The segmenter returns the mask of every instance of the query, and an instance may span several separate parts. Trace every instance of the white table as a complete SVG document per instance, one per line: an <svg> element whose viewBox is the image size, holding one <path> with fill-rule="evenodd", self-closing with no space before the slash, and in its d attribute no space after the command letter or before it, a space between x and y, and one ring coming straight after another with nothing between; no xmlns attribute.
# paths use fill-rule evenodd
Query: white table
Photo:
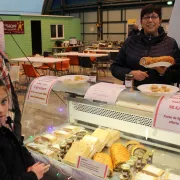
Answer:
<svg viewBox="0 0 180 180"><path fill-rule="evenodd" d="M119 50L113 50L109 49L109 50L95 49L85 49L84 51L97 52L103 52L108 53L115 52L119 52Z"/></svg>
<svg viewBox="0 0 180 180"><path fill-rule="evenodd" d="M45 57L41 56L39 57L29 57L25 58L27 57L15 58L9 60L12 62L29 62L29 61L33 63L53 63L67 61L71 60L68 58L59 58Z"/></svg>
<svg viewBox="0 0 180 180"><path fill-rule="evenodd" d="M65 53L56 53L53 55L58 56L72 56L87 57L97 57L95 58L100 57L108 56L108 54L100 54L86 53L71 52L67 52Z"/></svg>

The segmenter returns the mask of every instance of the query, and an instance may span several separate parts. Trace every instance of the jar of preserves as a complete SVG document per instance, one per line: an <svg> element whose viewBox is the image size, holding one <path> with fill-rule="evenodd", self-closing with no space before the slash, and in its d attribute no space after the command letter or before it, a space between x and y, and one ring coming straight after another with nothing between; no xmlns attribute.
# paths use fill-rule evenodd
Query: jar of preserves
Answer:
<svg viewBox="0 0 180 180"><path fill-rule="evenodd" d="M126 74L125 77L125 85L127 89L133 89L134 85L134 76L131 74Z"/></svg>
<svg viewBox="0 0 180 180"><path fill-rule="evenodd" d="M152 164L153 159L154 151L147 151L146 153L149 157L147 161L148 164Z"/></svg>
<svg viewBox="0 0 180 180"><path fill-rule="evenodd" d="M126 178L129 179L130 177L130 165L126 164L122 164L121 167L121 173L125 179Z"/></svg>

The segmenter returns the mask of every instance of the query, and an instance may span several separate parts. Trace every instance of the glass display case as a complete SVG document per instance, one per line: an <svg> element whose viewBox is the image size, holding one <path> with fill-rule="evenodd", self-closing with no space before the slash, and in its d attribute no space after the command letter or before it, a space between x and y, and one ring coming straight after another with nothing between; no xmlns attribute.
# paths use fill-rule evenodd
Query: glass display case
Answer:
<svg viewBox="0 0 180 180"><path fill-rule="evenodd" d="M115 104L108 104L101 102L95 102L84 99L84 96L87 91L93 84L89 83L85 83L78 85L68 85L61 82L57 82L52 89L49 99L49 102L47 106L25 101L22 120L23 130L26 133L25 142L26 147L30 142L41 143L38 139L42 134L49 134L53 135L56 130L63 130L70 124L76 127L82 128L90 134L97 129L112 129L120 131L120 137L116 142L120 143L125 147L129 141L133 141L137 142L145 148L149 152L153 152L153 158L152 163L154 167L157 167L163 170L163 176L158 178L165 179L165 177L169 172L180 176L180 134L177 133L153 128L153 116L157 102L159 98L143 94L139 91L134 90L132 92L125 90L121 92ZM86 179L91 180L101 179L101 178L70 165L64 161L63 158L54 158L39 150L28 147L34 157L38 160L46 163L50 163L52 168L56 171L56 174L63 174L74 179ZM120 174L121 170L114 171L113 176L106 178L111 179L120 179ZM103 152L109 153L109 147L104 147ZM45 143L46 148L49 149L49 144ZM130 156L132 156L133 152L130 152Z"/></svg>

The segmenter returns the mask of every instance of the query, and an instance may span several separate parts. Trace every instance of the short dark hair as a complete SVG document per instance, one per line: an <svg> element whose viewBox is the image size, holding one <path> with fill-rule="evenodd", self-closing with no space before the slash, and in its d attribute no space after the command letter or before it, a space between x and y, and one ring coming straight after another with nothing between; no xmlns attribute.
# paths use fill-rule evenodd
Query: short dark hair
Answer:
<svg viewBox="0 0 180 180"><path fill-rule="evenodd" d="M150 14L154 12L158 14L159 18L162 19L162 11L161 7L156 5L151 4L147 4L149 5L146 5L142 8L141 13L141 21L143 17L145 14Z"/></svg>

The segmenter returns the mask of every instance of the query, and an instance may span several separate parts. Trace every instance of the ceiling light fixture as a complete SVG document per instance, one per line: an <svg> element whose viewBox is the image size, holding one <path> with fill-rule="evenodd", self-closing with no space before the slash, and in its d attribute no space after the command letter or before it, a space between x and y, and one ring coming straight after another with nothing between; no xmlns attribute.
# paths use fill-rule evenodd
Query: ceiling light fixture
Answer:
<svg viewBox="0 0 180 180"><path fill-rule="evenodd" d="M168 5L172 5L174 3L172 1L168 1L167 3Z"/></svg>

